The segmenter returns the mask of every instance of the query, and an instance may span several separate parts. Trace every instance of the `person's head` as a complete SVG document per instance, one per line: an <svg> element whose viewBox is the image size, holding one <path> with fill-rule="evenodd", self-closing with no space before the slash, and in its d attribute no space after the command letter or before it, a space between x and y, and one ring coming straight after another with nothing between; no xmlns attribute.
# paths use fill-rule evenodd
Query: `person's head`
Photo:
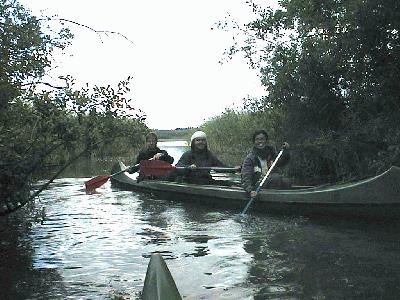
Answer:
<svg viewBox="0 0 400 300"><path fill-rule="evenodd" d="M146 148L151 149L153 149L157 147L157 144L158 138L155 132L151 132L147 134L145 139L146 143Z"/></svg>
<svg viewBox="0 0 400 300"><path fill-rule="evenodd" d="M200 151L207 150L207 138L206 134L202 131L196 131L191 137L191 149L196 151Z"/></svg>
<svg viewBox="0 0 400 300"><path fill-rule="evenodd" d="M267 144L268 139L268 135L266 131L264 130L257 130L253 133L252 138L253 144L255 148L260 149L264 149Z"/></svg>

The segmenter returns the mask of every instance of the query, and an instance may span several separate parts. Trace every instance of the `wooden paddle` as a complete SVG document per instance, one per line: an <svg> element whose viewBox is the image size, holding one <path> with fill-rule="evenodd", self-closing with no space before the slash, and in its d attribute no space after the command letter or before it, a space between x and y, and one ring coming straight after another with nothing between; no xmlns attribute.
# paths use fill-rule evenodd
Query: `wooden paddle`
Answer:
<svg viewBox="0 0 400 300"><path fill-rule="evenodd" d="M257 194L261 189L266 180L275 166L281 156L283 152L283 148L279 153L278 155L271 166L266 174L256 189ZM255 197L251 197L247 204L243 210L240 215L243 216L244 216L247 211L252 203L255 199Z"/></svg>
<svg viewBox="0 0 400 300"><path fill-rule="evenodd" d="M171 171L176 170L212 170L220 172L236 172L240 170L236 166L235 168L229 167L197 167L193 169L187 166L183 167L179 167L171 165L167 162L160 160L154 160L150 161L140 161L140 169L139 173L144 176L167 176Z"/></svg>
<svg viewBox="0 0 400 300"><path fill-rule="evenodd" d="M139 164L134 165L134 166L126 168L115 173L110 175L99 175L85 182L85 184L86 192L90 193L94 191L97 188L103 185L104 184L112 177L132 169L139 167Z"/></svg>

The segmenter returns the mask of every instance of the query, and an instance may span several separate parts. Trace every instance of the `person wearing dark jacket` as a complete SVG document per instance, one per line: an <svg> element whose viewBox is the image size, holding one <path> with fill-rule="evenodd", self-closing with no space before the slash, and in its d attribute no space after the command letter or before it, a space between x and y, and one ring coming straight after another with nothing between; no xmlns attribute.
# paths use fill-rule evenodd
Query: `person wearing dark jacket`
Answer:
<svg viewBox="0 0 400 300"><path fill-rule="evenodd" d="M216 182L212 177L209 170L198 170L197 167L226 167L226 165L222 162L212 153L208 150L206 134L202 131L196 131L191 137L191 149L183 154L175 166L180 167L188 167L184 170L177 170L174 175L174 180L181 181L198 184L215 184Z"/></svg>
<svg viewBox="0 0 400 300"><path fill-rule="evenodd" d="M147 160L151 159L158 160L162 160L167 162L171 164L174 162L174 158L168 154L166 150L161 150L161 149L157 147L158 138L155 132L151 132L147 134L145 139L146 141L145 147L141 150L140 150L135 163L137 165L143 160ZM133 166L129 171L129 173L134 173L138 171L139 167L137 166Z"/></svg>
<svg viewBox="0 0 400 300"><path fill-rule="evenodd" d="M277 155L273 147L267 144L268 138L268 133L264 130L257 130L252 134L253 147L244 160L241 171L241 176L242 186L251 198L257 195L256 190L257 186L266 174L268 170L271 166ZM290 154L288 150L289 145L286 141L283 145L283 153L262 187L271 188L286 188L290 187L290 182L280 174L280 168L284 167L290 161Z"/></svg>

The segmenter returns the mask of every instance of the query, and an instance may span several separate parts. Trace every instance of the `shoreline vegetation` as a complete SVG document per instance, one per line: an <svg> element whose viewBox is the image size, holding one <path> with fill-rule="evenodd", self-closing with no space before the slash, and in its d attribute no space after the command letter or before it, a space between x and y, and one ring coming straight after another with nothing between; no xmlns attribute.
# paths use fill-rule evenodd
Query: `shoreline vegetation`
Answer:
<svg viewBox="0 0 400 300"><path fill-rule="evenodd" d="M229 165L239 164L251 146L251 133L257 129L265 129L273 146L278 149L284 140L291 145L292 160L285 170L287 176L306 184L332 183L352 180L378 174L393 165L400 166L400 86L398 78L400 71L400 2L392 0L347 1L347 3L292 0L281 2L282 7L274 9L254 4L255 19L241 26L232 26L234 20L221 21L215 28L235 32L240 39L224 53L227 61L238 53L244 54L251 68L259 69L260 79L265 89L265 97L244 99L241 109L227 108L225 112L207 121L198 128L178 128L174 130L157 130L160 140L171 139L188 140L194 131L200 129L207 133L210 149ZM45 76L52 65L54 49L63 50L73 42L73 35L66 25L50 23L51 18L37 18L17 1L5 0L0 3L0 28L1 32L0 55L0 216L17 210L33 198L31 190L35 175L54 168L53 176L81 157L89 161L106 157L131 156L143 145L145 134L151 130L146 124L146 113L135 107L128 96L133 78L129 77L115 85L77 87L74 78L67 74L60 74L61 86L44 81Z"/></svg>
<svg viewBox="0 0 400 300"><path fill-rule="evenodd" d="M164 130L155 129L159 141L170 140L185 141L189 141L190 139L191 134L197 129L195 128L175 128L177 129L172 129L168 130L162 129Z"/></svg>

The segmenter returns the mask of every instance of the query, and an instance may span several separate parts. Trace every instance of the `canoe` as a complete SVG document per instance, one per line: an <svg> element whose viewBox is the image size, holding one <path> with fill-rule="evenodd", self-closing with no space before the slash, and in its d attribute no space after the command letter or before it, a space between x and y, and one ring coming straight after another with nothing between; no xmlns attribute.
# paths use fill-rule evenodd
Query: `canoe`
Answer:
<svg viewBox="0 0 400 300"><path fill-rule="evenodd" d="M146 300L182 300L181 296L177 288L174 280L165 262L162 257L159 253L153 253L150 259L146 273L145 281L142 292L141 299Z"/></svg>
<svg viewBox="0 0 400 300"><path fill-rule="evenodd" d="M400 168L393 166L389 169L377 176L351 183L300 188L283 190L269 189L261 190L250 209L251 212L261 212L285 214L298 214L308 216L331 216L347 218L356 217L387 220L400 218ZM238 208L239 213L249 199L244 190L239 186L198 185L157 180L145 180L138 182L132 175L125 172L111 178L112 185L120 188L149 193L170 200L185 201L205 203L225 208ZM127 167L119 161L113 168L112 174Z"/></svg>

